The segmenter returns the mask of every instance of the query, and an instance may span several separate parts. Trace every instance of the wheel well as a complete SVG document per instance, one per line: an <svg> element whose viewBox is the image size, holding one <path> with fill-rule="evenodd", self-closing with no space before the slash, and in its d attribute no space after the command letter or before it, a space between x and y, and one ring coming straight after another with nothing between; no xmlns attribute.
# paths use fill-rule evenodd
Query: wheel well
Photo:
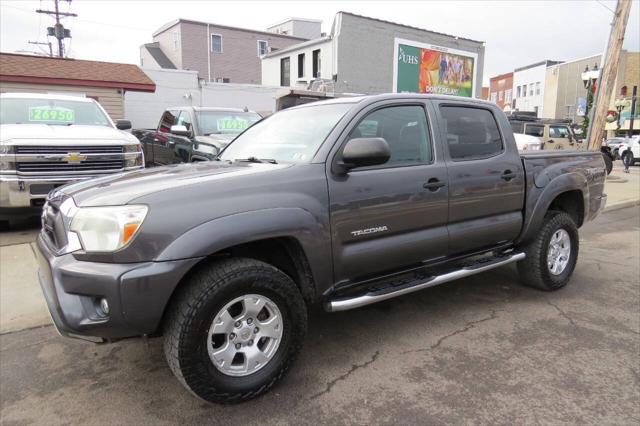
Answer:
<svg viewBox="0 0 640 426"><path fill-rule="evenodd" d="M195 265L187 272L174 289L165 306L162 318L155 335L161 334L168 309L174 298L185 285L196 270L221 258L230 257L243 257L259 260L278 268L290 277L298 287L306 303L311 304L316 301L316 291L312 273L306 256L300 244L296 239L288 237L280 237L260 240L229 247L212 254Z"/></svg>
<svg viewBox="0 0 640 426"><path fill-rule="evenodd" d="M548 210L553 210L562 211L570 215L578 227L582 226L584 219L584 199L581 190L572 190L559 194L551 203Z"/></svg>

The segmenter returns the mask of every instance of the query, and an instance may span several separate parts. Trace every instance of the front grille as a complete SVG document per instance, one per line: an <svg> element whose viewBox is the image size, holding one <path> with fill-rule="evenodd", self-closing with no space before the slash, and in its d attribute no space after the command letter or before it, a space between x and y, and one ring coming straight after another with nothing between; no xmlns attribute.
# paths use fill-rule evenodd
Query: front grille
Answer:
<svg viewBox="0 0 640 426"><path fill-rule="evenodd" d="M65 246L67 243L66 233L61 212L59 210L59 202L52 201L45 204L42 215L42 231L55 249L58 249Z"/></svg>
<svg viewBox="0 0 640 426"><path fill-rule="evenodd" d="M54 146L16 146L15 151L15 166L18 173L24 175L62 174L67 173L71 175L93 174L107 172L115 172L123 170L125 166L125 154L123 145L90 146L56 145Z"/></svg>
<svg viewBox="0 0 640 426"><path fill-rule="evenodd" d="M124 146L18 146L16 149L16 154L29 154L33 155L56 154L67 154L71 152L83 154L116 154L124 152Z"/></svg>
<svg viewBox="0 0 640 426"><path fill-rule="evenodd" d="M85 171L108 171L119 170L124 167L124 160L109 160L105 161L97 160L86 160L79 163L53 162L17 162L17 171L22 172L67 172L72 171L76 172Z"/></svg>

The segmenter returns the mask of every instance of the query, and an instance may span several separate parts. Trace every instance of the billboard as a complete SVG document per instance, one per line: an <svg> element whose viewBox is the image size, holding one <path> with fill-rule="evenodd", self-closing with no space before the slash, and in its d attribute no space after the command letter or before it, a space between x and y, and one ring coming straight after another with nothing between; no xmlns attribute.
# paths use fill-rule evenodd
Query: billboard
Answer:
<svg viewBox="0 0 640 426"><path fill-rule="evenodd" d="M409 92L452 95L456 96L473 97L476 77L477 54L448 48L399 39L395 39L394 81L393 86L395 92Z"/></svg>

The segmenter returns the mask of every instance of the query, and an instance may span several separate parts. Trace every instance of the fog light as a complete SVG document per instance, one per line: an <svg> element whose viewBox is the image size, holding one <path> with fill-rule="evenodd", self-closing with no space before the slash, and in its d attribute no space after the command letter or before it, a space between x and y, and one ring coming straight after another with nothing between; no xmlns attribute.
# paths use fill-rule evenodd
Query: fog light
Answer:
<svg viewBox="0 0 640 426"><path fill-rule="evenodd" d="M109 314L109 310L110 310L108 302L106 298L102 298L100 301L100 307L104 314L107 315Z"/></svg>

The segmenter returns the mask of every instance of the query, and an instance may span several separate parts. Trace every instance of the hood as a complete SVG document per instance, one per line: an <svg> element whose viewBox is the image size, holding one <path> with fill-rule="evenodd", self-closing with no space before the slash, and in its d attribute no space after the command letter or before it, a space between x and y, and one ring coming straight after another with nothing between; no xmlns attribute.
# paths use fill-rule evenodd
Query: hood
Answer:
<svg viewBox="0 0 640 426"><path fill-rule="evenodd" d="M73 125L68 126L60 125L36 124L4 124L0 126L0 136L3 143L15 140L20 140L20 143L27 142L34 142L46 140L62 140L66 141L81 140L84 144L93 140L104 143L105 140L115 140L127 143L137 143L137 139L129 133L111 127L103 126Z"/></svg>
<svg viewBox="0 0 640 426"><path fill-rule="evenodd" d="M187 163L147 169L98 178L67 185L58 190L73 197L77 206L92 206L123 205L143 196L158 192L202 184L220 184L231 179L249 175L262 175L291 167L287 165L260 163L235 163L231 164L217 161L204 161L206 162Z"/></svg>

